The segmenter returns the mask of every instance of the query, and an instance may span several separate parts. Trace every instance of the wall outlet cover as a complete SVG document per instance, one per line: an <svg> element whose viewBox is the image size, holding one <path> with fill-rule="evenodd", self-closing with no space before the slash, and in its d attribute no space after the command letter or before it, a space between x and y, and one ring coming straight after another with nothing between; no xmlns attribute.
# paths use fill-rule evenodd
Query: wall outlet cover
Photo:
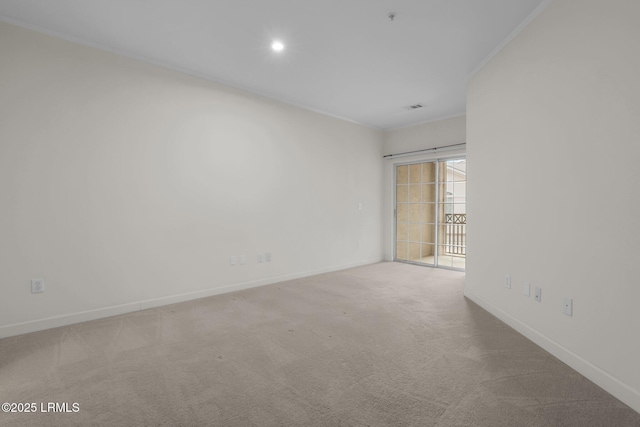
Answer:
<svg viewBox="0 0 640 427"><path fill-rule="evenodd" d="M572 299L570 298L565 297L564 299L563 297L563 313L568 316L572 316Z"/></svg>
<svg viewBox="0 0 640 427"><path fill-rule="evenodd" d="M537 302L541 302L541 288L536 287L535 290L535 299Z"/></svg>
<svg viewBox="0 0 640 427"><path fill-rule="evenodd" d="M31 293L43 293L44 291L44 280L42 279L34 279L32 280L31 281Z"/></svg>
<svg viewBox="0 0 640 427"><path fill-rule="evenodd" d="M530 295L530 287L531 287L530 283L525 283L523 288L523 292L525 296L529 297Z"/></svg>

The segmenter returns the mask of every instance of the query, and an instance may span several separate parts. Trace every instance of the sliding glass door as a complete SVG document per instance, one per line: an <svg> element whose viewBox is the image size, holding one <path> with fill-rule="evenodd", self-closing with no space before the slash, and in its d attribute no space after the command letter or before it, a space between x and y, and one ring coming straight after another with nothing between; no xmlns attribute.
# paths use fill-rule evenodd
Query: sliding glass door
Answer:
<svg viewBox="0 0 640 427"><path fill-rule="evenodd" d="M397 261L459 269L465 269L466 243L466 159L459 158L400 165L396 166L395 223L395 257Z"/></svg>

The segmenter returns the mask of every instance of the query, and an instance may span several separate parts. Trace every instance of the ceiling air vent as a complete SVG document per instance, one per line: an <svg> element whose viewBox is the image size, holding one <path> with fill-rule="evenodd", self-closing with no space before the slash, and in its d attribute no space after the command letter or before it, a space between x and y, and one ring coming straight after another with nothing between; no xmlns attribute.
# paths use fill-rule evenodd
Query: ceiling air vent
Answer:
<svg viewBox="0 0 640 427"><path fill-rule="evenodd" d="M410 106L404 107L408 110L415 110L423 107L423 105L419 104L415 104Z"/></svg>

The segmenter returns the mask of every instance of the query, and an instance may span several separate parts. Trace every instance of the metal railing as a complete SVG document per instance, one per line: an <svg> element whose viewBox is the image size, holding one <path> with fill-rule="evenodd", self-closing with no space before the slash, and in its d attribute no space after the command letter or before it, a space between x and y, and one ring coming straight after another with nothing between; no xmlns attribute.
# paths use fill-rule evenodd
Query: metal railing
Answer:
<svg viewBox="0 0 640 427"><path fill-rule="evenodd" d="M445 253L450 254L464 256L466 255L466 214L445 214L445 223L446 227L445 234Z"/></svg>

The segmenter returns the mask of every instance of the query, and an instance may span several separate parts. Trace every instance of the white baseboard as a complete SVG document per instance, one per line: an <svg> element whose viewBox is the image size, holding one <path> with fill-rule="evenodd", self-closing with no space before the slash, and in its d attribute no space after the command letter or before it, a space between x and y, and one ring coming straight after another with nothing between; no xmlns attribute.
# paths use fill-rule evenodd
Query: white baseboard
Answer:
<svg viewBox="0 0 640 427"><path fill-rule="evenodd" d="M464 296L478 305L557 358L636 411L640 413L640 392L630 387L620 380L576 354L560 344L554 341L483 299L473 294L465 289Z"/></svg>
<svg viewBox="0 0 640 427"><path fill-rule="evenodd" d="M381 257L352 263L333 266L320 269L277 276L199 291L180 294L118 305L35 320L3 326L0 326L0 338L4 338L54 328L113 316L181 302L217 295L305 277L381 262Z"/></svg>

